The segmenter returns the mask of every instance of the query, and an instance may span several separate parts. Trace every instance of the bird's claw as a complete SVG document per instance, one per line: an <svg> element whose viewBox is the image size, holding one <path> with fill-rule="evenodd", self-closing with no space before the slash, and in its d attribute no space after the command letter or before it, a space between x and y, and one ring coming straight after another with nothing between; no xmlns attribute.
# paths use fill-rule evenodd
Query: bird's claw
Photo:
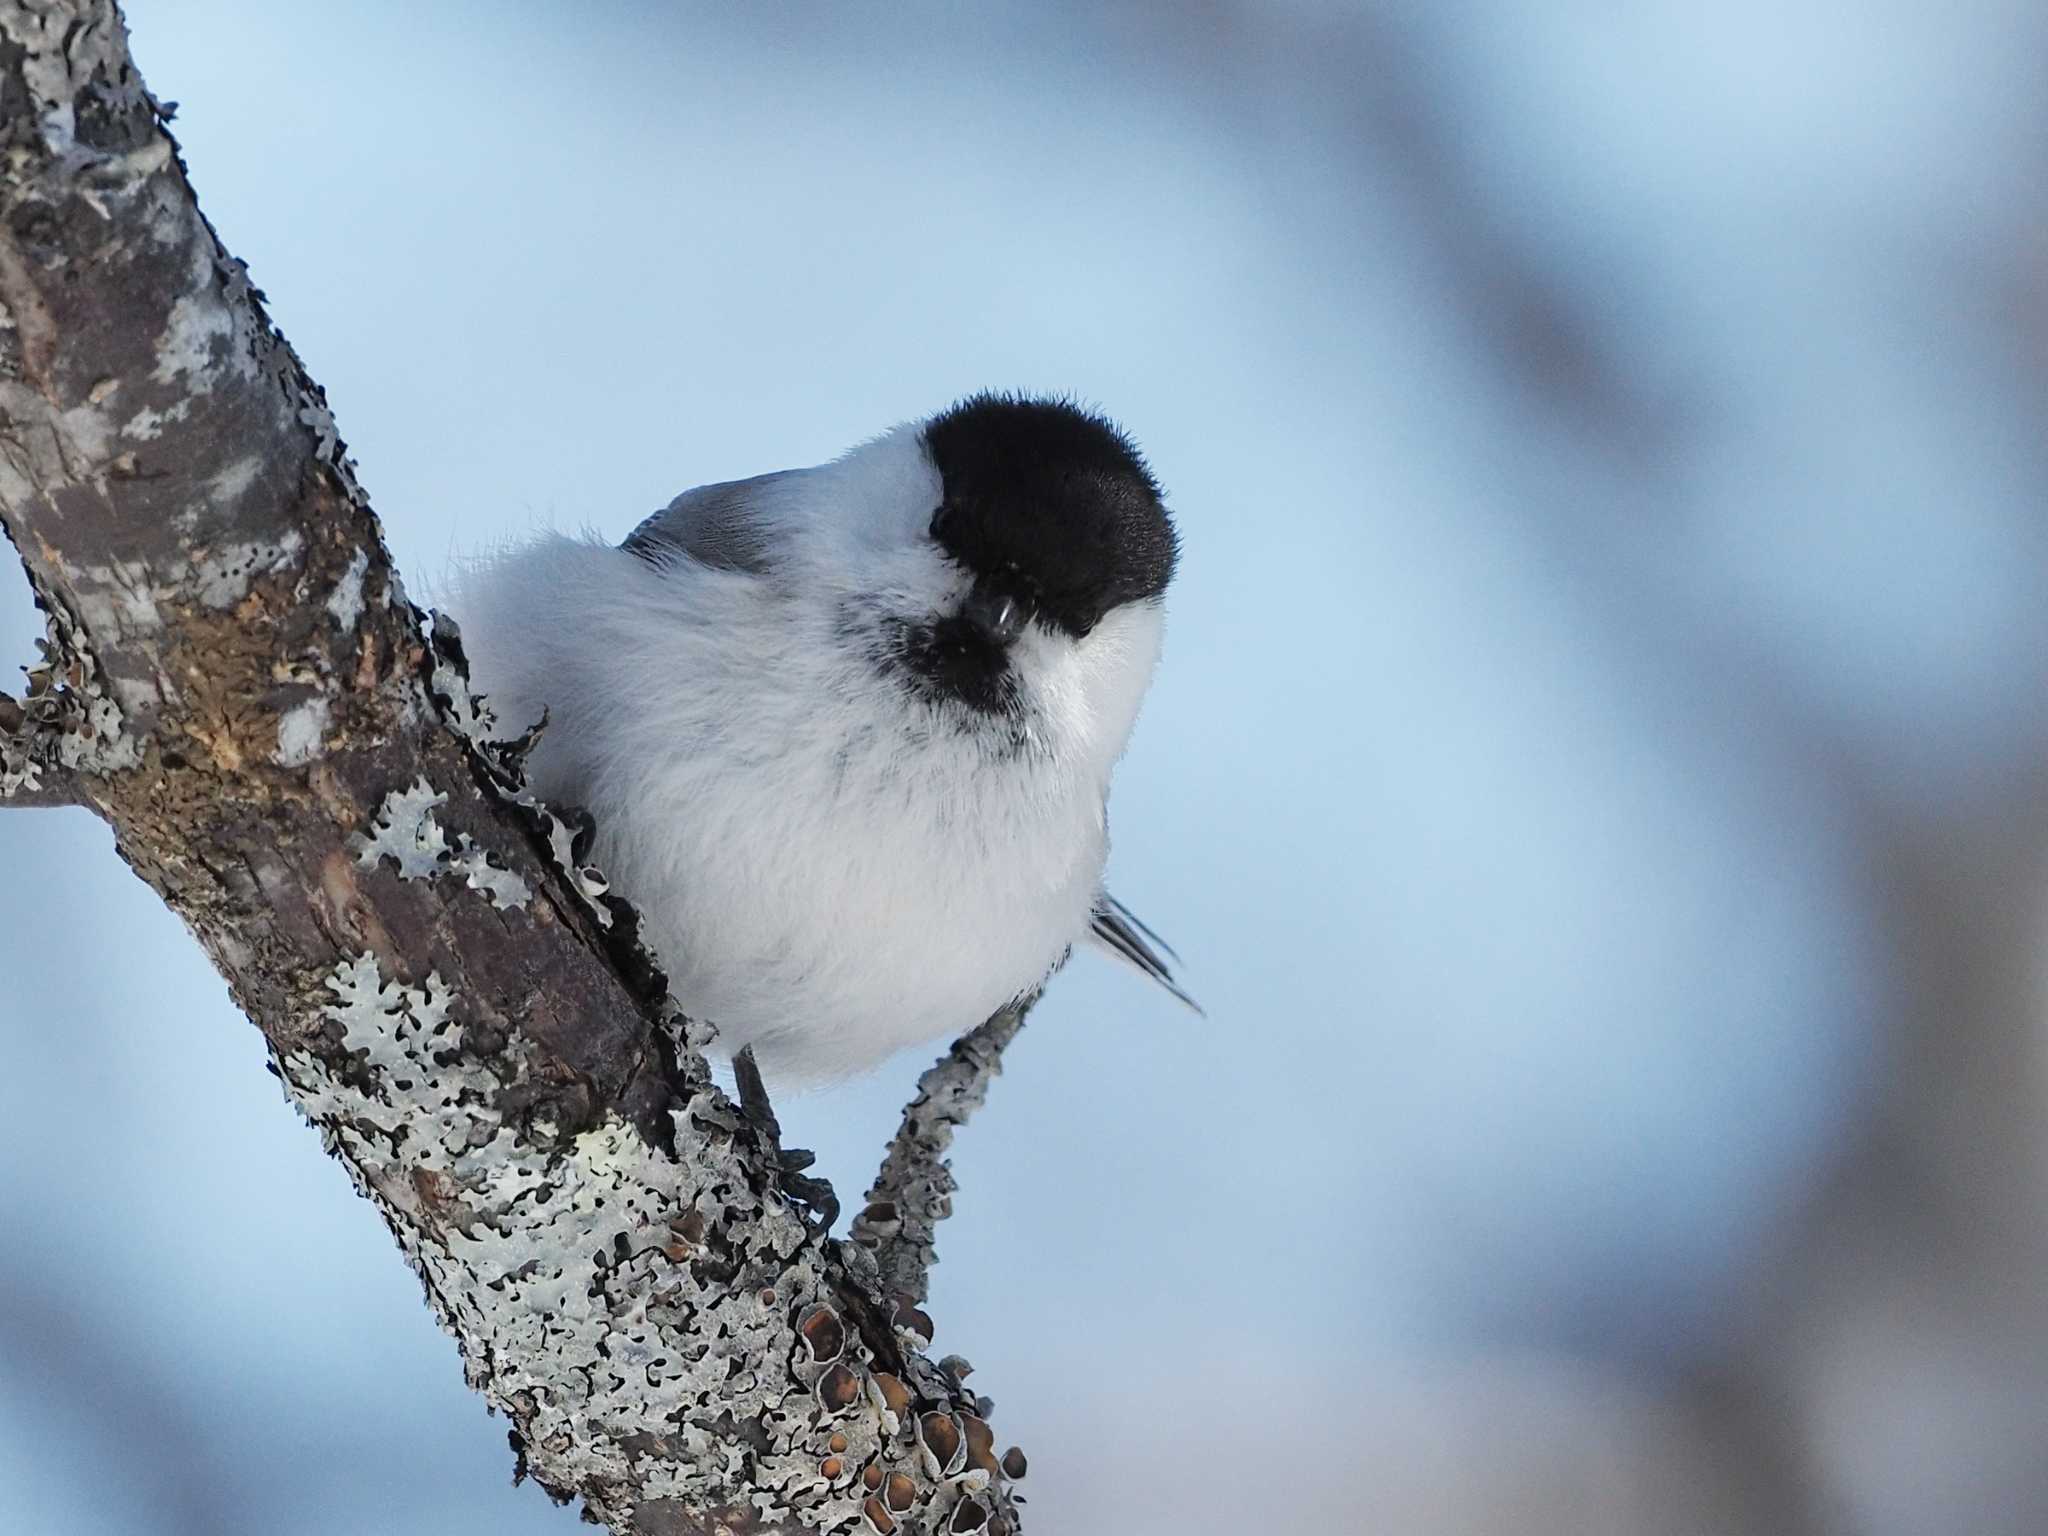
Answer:
<svg viewBox="0 0 2048 1536"><path fill-rule="evenodd" d="M587 808L577 805L557 807L557 814L572 830L570 857L573 864L580 866L588 862L594 845L596 830L595 818Z"/></svg>
<svg viewBox="0 0 2048 1536"><path fill-rule="evenodd" d="M806 1175L801 1170L816 1160L813 1153L799 1149L784 1155L781 1171L781 1188L786 1195L808 1208L813 1218L810 1224L816 1233L827 1234L836 1221L840 1208L836 1193L827 1179ZM790 1158L801 1158L800 1162L791 1163Z"/></svg>
<svg viewBox="0 0 2048 1536"><path fill-rule="evenodd" d="M814 1219L810 1224L817 1233L828 1232L838 1217L840 1205L830 1181L804 1173L816 1162L816 1154L808 1149L782 1147L781 1130L750 1046L737 1052L733 1062L742 1115L766 1139L776 1162L779 1185L784 1194L806 1208Z"/></svg>

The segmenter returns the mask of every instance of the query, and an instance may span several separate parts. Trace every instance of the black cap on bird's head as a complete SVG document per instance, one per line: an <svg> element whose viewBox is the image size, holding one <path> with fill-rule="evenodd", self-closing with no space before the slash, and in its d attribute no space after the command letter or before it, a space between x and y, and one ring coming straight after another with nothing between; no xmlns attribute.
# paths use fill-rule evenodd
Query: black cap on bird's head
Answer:
<svg viewBox="0 0 2048 1536"><path fill-rule="evenodd" d="M942 503L932 518L931 535L951 558L977 578L968 615L985 634L1005 640L1034 615L1076 639L1089 633L1106 613L1126 603L1160 597L1174 574L1178 542L1155 481L1135 447L1113 423L1065 401L980 393L933 418L923 429L924 446L943 482Z"/></svg>

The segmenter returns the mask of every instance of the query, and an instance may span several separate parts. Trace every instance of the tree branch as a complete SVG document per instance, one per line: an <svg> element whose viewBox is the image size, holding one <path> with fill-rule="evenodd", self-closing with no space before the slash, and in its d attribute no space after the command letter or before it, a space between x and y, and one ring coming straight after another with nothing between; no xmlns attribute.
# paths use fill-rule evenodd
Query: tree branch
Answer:
<svg viewBox="0 0 2048 1536"><path fill-rule="evenodd" d="M769 1153L710 1082L694 1027L672 1012L624 905L598 894L568 857L568 833L518 789L516 766L483 750L458 648L408 604L324 399L201 214L110 0L0 0L0 516L52 626L43 700L62 767L112 827L122 856L186 920L265 1039L287 1092L382 1213L464 1355L469 1380L511 1419L522 1470L621 1533L1015 1530L1016 1516L973 1399L919 1353L924 1335L891 1326L863 1253L815 1238L779 1194Z"/></svg>
<svg viewBox="0 0 2048 1536"><path fill-rule="evenodd" d="M883 1289L901 1318L914 1327L929 1293L929 1267L937 1261L935 1238L937 1224L951 1213L951 1195L958 1189L945 1158L956 1132L984 1102L990 1081L1001 1072L1001 1054L1021 1028L1035 996L998 1013L956 1042L945 1056L919 1078L917 1093L889 1147L864 1207L851 1226L851 1239L873 1252Z"/></svg>
<svg viewBox="0 0 2048 1536"><path fill-rule="evenodd" d="M73 776L61 770L39 769L34 781L24 779L10 787L0 782L0 809L20 809L86 807L90 804L83 785Z"/></svg>
<svg viewBox="0 0 2048 1536"><path fill-rule="evenodd" d="M66 701L62 695L48 690L48 672L31 677L32 689L26 704L0 692L0 809L87 806L91 803L79 773L64 763L65 734L48 723L63 718Z"/></svg>

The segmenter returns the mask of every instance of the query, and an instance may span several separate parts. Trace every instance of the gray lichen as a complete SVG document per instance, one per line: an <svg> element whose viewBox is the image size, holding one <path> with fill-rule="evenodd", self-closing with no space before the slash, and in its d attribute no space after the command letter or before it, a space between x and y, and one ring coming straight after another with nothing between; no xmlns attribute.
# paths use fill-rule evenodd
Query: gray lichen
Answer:
<svg viewBox="0 0 2048 1536"><path fill-rule="evenodd" d="M519 1107L539 1061L517 1041L493 1058L471 1051L460 1002L435 972L415 987L386 977L372 954L341 962L326 979L332 1050L296 1049L281 1062L294 1099L389 1218L445 1327L461 1342L472 1382L519 1422L531 1468L551 1487L585 1489L597 1515L624 1528L641 1502L674 1499L696 1510L750 1505L761 1518L825 1530L859 1530L875 1486L892 1491L932 1529L943 1529L962 1503L984 1497L997 1476L985 1429L936 1404L916 1414L910 1394L843 1310L825 1253L782 1199L762 1192L737 1143L734 1116L699 1065L688 1100L673 1115L675 1156L654 1148L614 1116L579 1132L522 1120Z"/></svg>
<svg viewBox="0 0 2048 1536"><path fill-rule="evenodd" d="M346 632L354 629L362 616L364 601L364 578L368 568L368 553L359 549L355 553L327 601L326 606L338 629Z"/></svg>
<svg viewBox="0 0 2048 1536"><path fill-rule="evenodd" d="M231 314L225 306L203 302L198 296L188 294L175 301L168 325L156 340L156 362L150 378L158 384L170 384L185 380L192 391L203 395L214 387L212 374L221 354L227 353L235 332Z"/></svg>
<svg viewBox="0 0 2048 1536"><path fill-rule="evenodd" d="M43 788L47 765L36 756L29 736L18 728L14 716L19 707L11 699L0 703L0 800L16 797L26 798L27 794Z"/></svg>
<svg viewBox="0 0 2048 1536"><path fill-rule="evenodd" d="M285 711L278 719L278 744L275 760L283 767L299 767L308 764L322 753L325 736L331 722L331 702L325 695L316 695Z"/></svg>
<svg viewBox="0 0 2048 1536"><path fill-rule="evenodd" d="M545 837L551 859L581 899L587 913L603 928L612 928L615 915L605 899L611 887L598 867L577 859L575 834L565 821L526 788L521 770L522 760L546 722L520 740L501 740L497 722L485 698L471 690L462 651L459 627L451 617L437 611L431 615L432 663L427 686L445 724L470 745L476 760L503 798L521 808Z"/></svg>
<svg viewBox="0 0 2048 1536"><path fill-rule="evenodd" d="M936 1261L935 1234L938 1223L951 1213L951 1196L957 1187L945 1158L955 1132L984 1102L990 1081L1000 1070L1001 1053L1018 1032L1034 998L1001 1011L956 1042L946 1055L920 1077L915 1097L889 1147L882 1167L851 1232L853 1241L872 1253L884 1293L914 1307L927 1299L930 1267Z"/></svg>
<svg viewBox="0 0 2048 1536"><path fill-rule="evenodd" d="M402 879L426 879L441 875L458 876L501 908L524 907L532 898L532 891L519 875L494 863L467 833L458 833L453 845L433 815L434 809L446 803L447 797L422 778L407 788L388 794L368 834L358 834L351 840L360 864L371 869L388 857L396 866Z"/></svg>
<svg viewBox="0 0 2048 1536"><path fill-rule="evenodd" d="M277 574L297 566L305 548L302 534L290 529L276 542L230 541L205 552L195 560L192 579L178 585L193 590L204 605L217 610L228 608L247 595L251 582L264 574Z"/></svg>
<svg viewBox="0 0 2048 1536"><path fill-rule="evenodd" d="M47 637L39 643L43 660L28 670L26 690L19 700L6 699L0 723L0 799L39 786L47 768L74 774L116 771L134 766L139 759L137 744L124 728L124 716L78 629L61 607L46 605Z"/></svg>
<svg viewBox="0 0 2048 1536"><path fill-rule="evenodd" d="M78 17L70 7L18 3L0 8L0 35L24 50L21 74L44 140L60 154L71 151L77 140L76 100L92 86L118 97L113 104L141 108L149 99L129 66L123 29L110 7L103 14Z"/></svg>

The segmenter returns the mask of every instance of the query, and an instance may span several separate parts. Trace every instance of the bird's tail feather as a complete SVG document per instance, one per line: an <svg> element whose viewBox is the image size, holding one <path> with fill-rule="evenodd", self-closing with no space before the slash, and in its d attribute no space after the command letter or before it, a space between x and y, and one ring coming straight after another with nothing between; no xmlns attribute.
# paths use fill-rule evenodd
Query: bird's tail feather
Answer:
<svg viewBox="0 0 2048 1536"><path fill-rule="evenodd" d="M1170 961L1177 964L1180 958L1165 940L1106 891L1098 899L1091 916L1091 938L1101 948L1149 978L1196 1013L1206 1017L1205 1011L1175 979Z"/></svg>

